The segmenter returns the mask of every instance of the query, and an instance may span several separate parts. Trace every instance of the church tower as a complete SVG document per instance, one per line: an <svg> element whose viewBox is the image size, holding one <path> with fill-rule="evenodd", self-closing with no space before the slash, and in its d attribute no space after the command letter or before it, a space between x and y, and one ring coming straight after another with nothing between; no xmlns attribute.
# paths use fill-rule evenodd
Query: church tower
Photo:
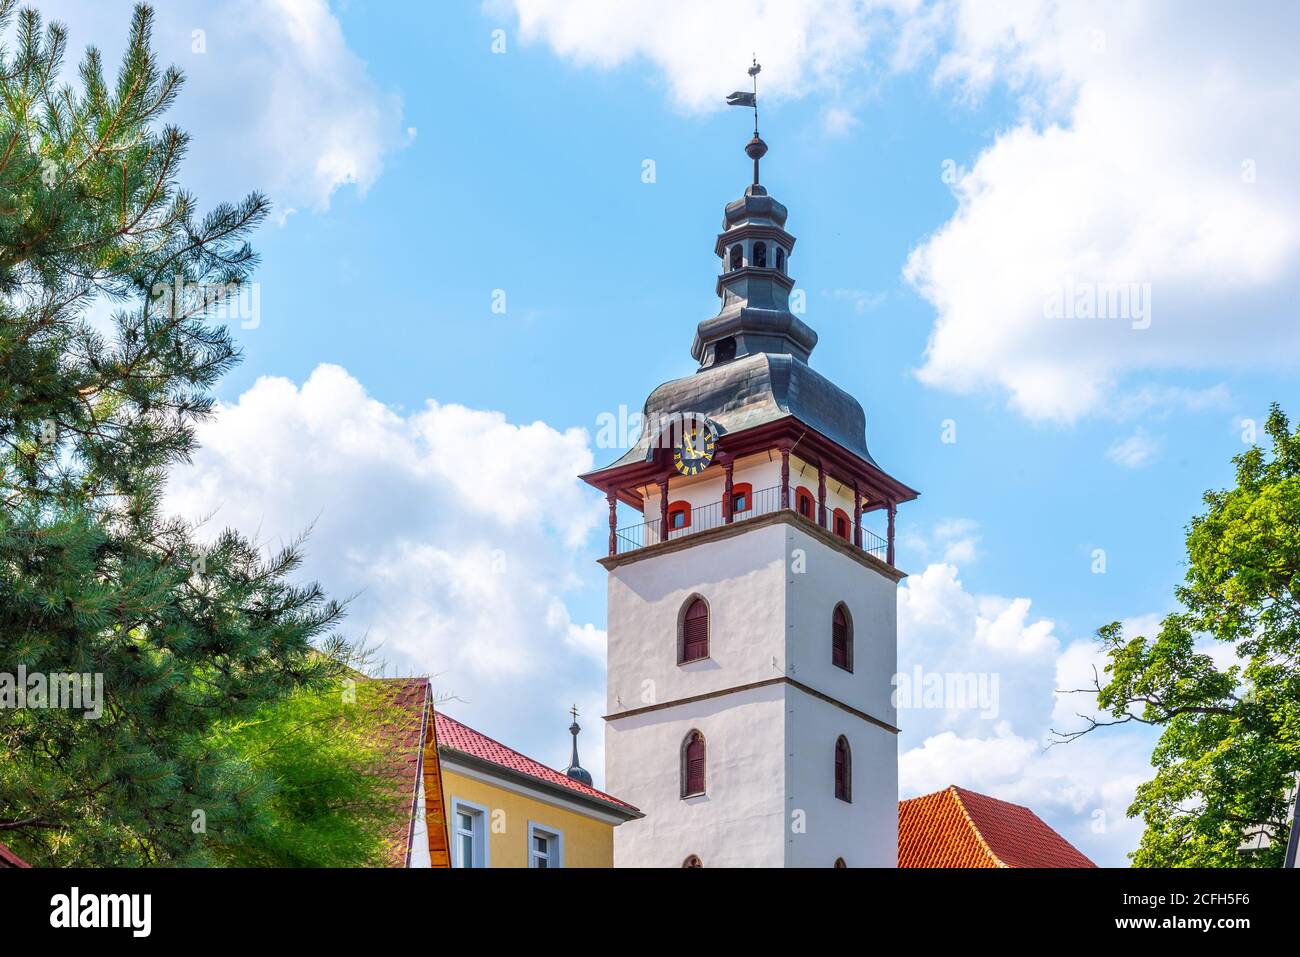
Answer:
<svg viewBox="0 0 1300 957"><path fill-rule="evenodd" d="M895 507L919 494L887 474L867 452L864 411L855 399L809 366L818 335L790 310L792 235L786 231L787 211L759 182L759 161L768 149L756 132L746 149L755 173L743 196L727 205L714 252L721 259L718 314L698 324L691 351L699 369L656 388L645 403L642 436L620 460L581 477L606 495L609 508L608 571L608 655L606 787L646 813L615 830L615 866L895 866L897 858L897 751L891 680L896 671L896 587L903 574L893 566ZM635 522L619 527L618 503L636 512ZM884 521L884 538L866 528L871 512Z"/></svg>

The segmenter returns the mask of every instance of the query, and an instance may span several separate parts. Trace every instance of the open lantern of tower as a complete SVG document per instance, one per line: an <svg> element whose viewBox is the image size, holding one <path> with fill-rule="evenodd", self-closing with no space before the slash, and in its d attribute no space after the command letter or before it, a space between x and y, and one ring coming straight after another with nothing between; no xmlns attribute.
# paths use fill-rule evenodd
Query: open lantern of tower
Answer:
<svg viewBox="0 0 1300 957"><path fill-rule="evenodd" d="M896 726L890 683L896 669L895 512L919 493L886 473L867 450L864 409L851 395L810 367L818 335L790 309L792 236L786 229L787 209L760 184L759 163L768 150L756 131L745 148L754 165L753 182L727 207L714 250L720 261L718 314L699 323L690 351L699 368L656 388L645 402L642 436L622 458L581 478L604 493L609 507L608 555L601 559L609 578L606 786L647 814L615 831L615 865L768 866L895 865L897 846ZM885 512L885 538L864 527L864 514ZM618 503L638 512L639 521L619 527ZM757 108L757 91L728 98L734 104Z"/></svg>

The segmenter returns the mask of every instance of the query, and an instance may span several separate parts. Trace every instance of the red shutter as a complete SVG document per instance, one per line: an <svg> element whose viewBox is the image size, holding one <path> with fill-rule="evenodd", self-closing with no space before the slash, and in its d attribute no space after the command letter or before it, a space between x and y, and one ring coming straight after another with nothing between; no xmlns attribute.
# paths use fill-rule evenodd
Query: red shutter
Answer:
<svg viewBox="0 0 1300 957"><path fill-rule="evenodd" d="M691 736L686 749L686 774L685 793L688 795L705 793L705 744L702 736L697 732Z"/></svg>
<svg viewBox="0 0 1300 957"><path fill-rule="evenodd" d="M797 491L797 508L799 513L806 518L812 519L814 509L814 501L810 493L801 487Z"/></svg>
<svg viewBox="0 0 1300 957"><path fill-rule="evenodd" d="M849 628L847 617L842 608L838 607L834 610L832 633L832 656L834 665L847 670L851 669L849 649Z"/></svg>
<svg viewBox="0 0 1300 957"><path fill-rule="evenodd" d="M682 636L682 662L698 660L708 656L709 623L707 606L702 599L696 599L687 611L683 621Z"/></svg>

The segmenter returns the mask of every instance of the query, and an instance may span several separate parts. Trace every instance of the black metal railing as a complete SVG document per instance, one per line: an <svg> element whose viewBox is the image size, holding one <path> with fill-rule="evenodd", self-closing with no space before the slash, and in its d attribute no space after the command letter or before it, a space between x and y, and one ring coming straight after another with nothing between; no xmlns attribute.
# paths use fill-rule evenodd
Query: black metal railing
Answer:
<svg viewBox="0 0 1300 957"><path fill-rule="evenodd" d="M654 519L616 530L616 538L617 554L622 554L642 548L649 544L655 544L660 540L659 531L659 519Z"/></svg>
<svg viewBox="0 0 1300 957"><path fill-rule="evenodd" d="M887 540L864 526L860 526L861 540L861 548L882 561L887 561L888 545Z"/></svg>
<svg viewBox="0 0 1300 957"><path fill-rule="evenodd" d="M669 528L667 540L671 541L727 524L723 501L719 501L691 509L689 524ZM656 518L617 529L615 533L616 554L623 554L661 542L660 519ZM752 492L744 509L736 511L732 517L733 522L739 522L781 510L782 487L776 486ZM888 545L887 540L865 526L860 525L861 549L882 561L887 561ZM816 520L801 516L803 520L816 524ZM787 508L793 508L793 490L791 490L791 501Z"/></svg>

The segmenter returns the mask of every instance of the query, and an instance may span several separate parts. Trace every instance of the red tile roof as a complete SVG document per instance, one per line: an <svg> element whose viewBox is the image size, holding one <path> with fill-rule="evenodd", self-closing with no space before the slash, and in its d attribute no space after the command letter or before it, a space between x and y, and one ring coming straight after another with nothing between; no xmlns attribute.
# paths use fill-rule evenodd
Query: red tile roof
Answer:
<svg viewBox="0 0 1300 957"><path fill-rule="evenodd" d="M967 868L1015 867L1022 868L1071 868L1097 866L1027 808L954 786L945 790L900 802L898 867Z"/></svg>
<svg viewBox="0 0 1300 957"><path fill-rule="evenodd" d="M442 713L436 713L435 718L437 744L441 747L462 752L505 768L575 792L579 795L613 805L639 815L638 809L628 803L567 776L508 747Z"/></svg>
<svg viewBox="0 0 1300 957"><path fill-rule="evenodd" d="M20 858L1 842L0 844L0 868L31 868L29 864Z"/></svg>

